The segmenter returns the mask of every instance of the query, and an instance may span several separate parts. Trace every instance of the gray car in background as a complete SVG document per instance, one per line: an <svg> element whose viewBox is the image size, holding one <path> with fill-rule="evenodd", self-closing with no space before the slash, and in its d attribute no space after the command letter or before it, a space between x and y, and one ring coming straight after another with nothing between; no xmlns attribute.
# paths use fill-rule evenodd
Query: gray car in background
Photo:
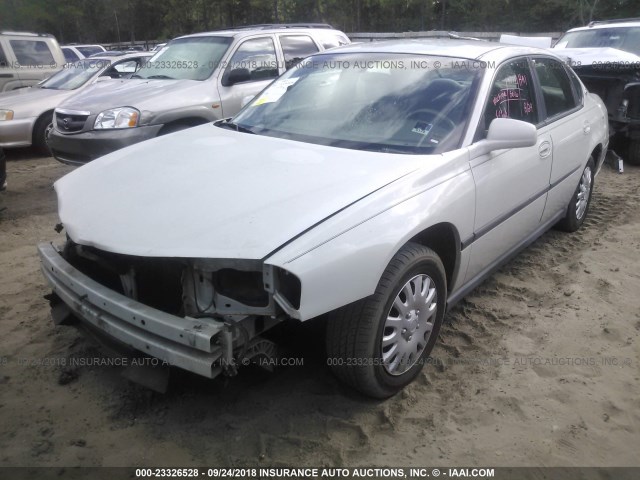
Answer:
<svg viewBox="0 0 640 480"><path fill-rule="evenodd" d="M101 80L127 78L135 74L140 68L145 58L150 57L151 53L137 52L115 56L94 57L67 64L63 69L33 87L20 89L0 94L0 147L6 148L23 147L32 145L42 153L48 155L49 151L46 141L54 110L59 104Z"/></svg>
<svg viewBox="0 0 640 480"><path fill-rule="evenodd" d="M66 164L80 165L118 149L155 137L235 115L242 106L284 72L309 55L331 48L350 43L345 34L325 24L291 24L287 25L264 25L188 35L173 40L158 52L130 80L97 84L59 105L54 114L54 127L49 136L49 145L55 158Z"/></svg>

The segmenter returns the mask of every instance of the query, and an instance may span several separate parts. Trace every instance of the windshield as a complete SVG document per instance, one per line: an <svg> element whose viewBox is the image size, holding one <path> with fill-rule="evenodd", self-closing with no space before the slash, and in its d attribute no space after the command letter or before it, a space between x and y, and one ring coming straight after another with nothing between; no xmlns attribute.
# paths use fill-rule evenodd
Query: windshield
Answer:
<svg viewBox="0 0 640 480"><path fill-rule="evenodd" d="M86 59L75 62L66 64L63 69L39 84L40 88L63 90L73 90L83 85L105 68L111 64L109 60Z"/></svg>
<svg viewBox="0 0 640 480"><path fill-rule="evenodd" d="M439 153L458 148L467 120L474 82L481 70L469 61L442 57L389 54L360 54L317 55L291 69L262 92L236 116L231 124L218 124L222 127L230 125L237 130L307 142L346 148L397 153L415 153L424 154Z"/></svg>
<svg viewBox="0 0 640 480"><path fill-rule="evenodd" d="M149 60L143 66L134 78L154 79L177 79L204 80L209 78L220 62L222 57L233 40L230 37L204 36L177 39L172 41Z"/></svg>
<svg viewBox="0 0 640 480"><path fill-rule="evenodd" d="M601 28L571 32L566 33L556 44L555 48L593 48L608 47L626 51L640 56L640 27L617 27L615 28Z"/></svg>

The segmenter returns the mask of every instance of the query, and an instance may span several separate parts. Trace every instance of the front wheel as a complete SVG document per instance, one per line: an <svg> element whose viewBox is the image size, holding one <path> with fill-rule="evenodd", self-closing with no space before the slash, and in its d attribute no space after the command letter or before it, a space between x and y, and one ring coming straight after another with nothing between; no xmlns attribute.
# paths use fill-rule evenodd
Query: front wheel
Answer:
<svg viewBox="0 0 640 480"><path fill-rule="evenodd" d="M595 164L592 156L588 161L581 175L579 183L569 203L565 217L557 224L558 228L567 232L573 232L578 230L584 222L587 216L592 196L595 171Z"/></svg>
<svg viewBox="0 0 640 480"><path fill-rule="evenodd" d="M433 250L418 244L408 243L393 258L384 272L373 295L335 311L329 318L327 332L328 363L338 378L363 393L376 398L385 398L393 395L410 383L418 375L435 344L444 315L447 294L444 268L440 259Z"/></svg>
<svg viewBox="0 0 640 480"><path fill-rule="evenodd" d="M52 123L53 113L49 112L38 119L34 127L33 134L33 146L38 153L45 156L51 156L51 152L48 145L48 135L53 127Z"/></svg>

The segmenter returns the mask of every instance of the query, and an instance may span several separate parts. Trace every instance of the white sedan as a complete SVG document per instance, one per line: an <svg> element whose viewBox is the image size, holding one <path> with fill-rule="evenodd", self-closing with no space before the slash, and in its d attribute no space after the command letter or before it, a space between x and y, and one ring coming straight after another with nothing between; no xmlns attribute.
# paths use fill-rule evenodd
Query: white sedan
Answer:
<svg viewBox="0 0 640 480"><path fill-rule="evenodd" d="M51 300L56 324L79 320L95 332L136 352L207 377L236 374L239 367L274 355L274 345L262 334L284 320L305 321L326 314L328 363L339 378L367 395L380 398L392 396L415 378L433 348L446 311L499 266L554 225L571 232L580 228L589 210L594 180L608 148L607 109L559 58L541 49L454 40L438 42L409 41L354 45L314 55L272 83L232 119L209 124L118 150L69 174L56 182L60 218L68 236L65 245L39 245L43 273L54 290Z"/></svg>

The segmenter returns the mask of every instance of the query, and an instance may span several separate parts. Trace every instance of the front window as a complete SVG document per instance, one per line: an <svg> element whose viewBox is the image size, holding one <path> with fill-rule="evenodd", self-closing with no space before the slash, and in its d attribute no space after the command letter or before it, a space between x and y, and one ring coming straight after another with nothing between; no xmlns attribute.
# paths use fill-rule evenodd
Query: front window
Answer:
<svg viewBox="0 0 640 480"><path fill-rule="evenodd" d="M240 46L233 55L225 72L225 79L231 78L235 75L240 75L241 81L260 81L277 77L279 73L278 68L275 48L273 39L268 37L245 40ZM223 84L228 83L223 80Z"/></svg>
<svg viewBox="0 0 640 480"><path fill-rule="evenodd" d="M38 85L40 88L60 90L73 90L83 85L87 82L99 72L110 64L109 60L92 60L86 59L71 63L66 64L62 70L53 75L43 82Z"/></svg>
<svg viewBox="0 0 640 480"><path fill-rule="evenodd" d="M527 59L521 59L509 62L500 67L494 79L487 102L483 118L484 123L483 127L485 134L494 118L510 118L535 124L539 121L534 94L534 87Z"/></svg>
<svg viewBox="0 0 640 480"><path fill-rule="evenodd" d="M608 47L626 51L640 56L640 27L616 27L614 28L596 28L566 33L557 43L555 48L599 48Z"/></svg>
<svg viewBox="0 0 640 480"><path fill-rule="evenodd" d="M273 83L238 114L232 125L242 131L318 144L347 148L395 153L429 154L442 152L458 148L468 117L474 83L482 69L473 67L468 60L423 56L391 54L327 54L312 57L293 68Z"/></svg>
<svg viewBox="0 0 640 480"><path fill-rule="evenodd" d="M174 40L150 59L143 66L133 78L154 79L183 79L203 81L209 78L218 65L232 41L232 37L208 36L182 38Z"/></svg>

